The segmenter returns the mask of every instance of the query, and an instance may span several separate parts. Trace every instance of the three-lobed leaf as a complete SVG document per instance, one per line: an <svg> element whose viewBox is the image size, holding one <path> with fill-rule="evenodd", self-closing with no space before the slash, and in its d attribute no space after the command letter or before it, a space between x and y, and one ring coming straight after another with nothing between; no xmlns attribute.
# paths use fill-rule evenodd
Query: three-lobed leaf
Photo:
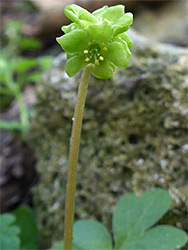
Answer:
<svg viewBox="0 0 188 250"><path fill-rule="evenodd" d="M150 229L149 228L155 224L164 214L169 208L171 203L171 199L169 193L166 191L160 188L152 190L146 191L142 196L138 198L135 194L128 194L122 197L115 207L113 215L113 228L115 243L115 249L124 250L128 250L132 249L139 250L152 250L157 249L164 250L173 250L185 244L186 240L186 236L185 232L174 227L166 226L160 226Z"/></svg>
<svg viewBox="0 0 188 250"><path fill-rule="evenodd" d="M144 233L137 237L129 240L125 240L120 248L117 249L122 250L128 250L132 249L137 250L173 250L178 248L182 246L186 243L187 237L187 236L185 232L172 226L164 225L160 225L162 226L157 226L151 229L144 232Z"/></svg>
<svg viewBox="0 0 188 250"><path fill-rule="evenodd" d="M184 231L172 226L166 225L161 225L152 227L164 214L169 209L171 202L171 198L167 191L159 188L153 190L147 191L140 197L138 197L133 193L124 195L115 206L113 217L113 232L115 243L114 250L174 250L184 246L187 240L187 236ZM87 220L82 220L74 223L73 238L73 246L72 250L112 250L112 240L106 228L99 222ZM61 242L50 250L64 250L64 242Z"/></svg>

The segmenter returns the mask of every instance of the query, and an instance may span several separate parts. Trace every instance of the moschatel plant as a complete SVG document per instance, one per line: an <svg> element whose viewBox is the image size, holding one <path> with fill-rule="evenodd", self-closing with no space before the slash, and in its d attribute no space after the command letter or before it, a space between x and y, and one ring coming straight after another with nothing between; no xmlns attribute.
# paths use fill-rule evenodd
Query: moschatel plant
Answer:
<svg viewBox="0 0 188 250"><path fill-rule="evenodd" d="M107 79L113 77L115 66L123 70L129 63L128 59L131 55L130 48L133 44L130 38L126 33L133 21L133 17L132 13L124 13L124 5L119 5L111 7L105 6L91 13L75 4L65 7L65 14L73 23L67 26L63 26L62 31L66 34L56 39L67 54L66 73L71 77L84 68L79 87L77 101L74 114L69 156L67 187L66 192L65 218L64 235L64 242L52 249L79 250L99 250L104 249L108 250L112 249L112 241L108 232L104 226L98 222L86 220L77 222L74 226L74 233L73 230L76 182L76 172L79 152L79 148L83 114L88 86L88 82L91 74L100 79ZM152 229L148 230L164 213L169 208L170 198L166 191L157 189L146 193L139 199L133 194L126 195L116 205L113 217L113 224L115 247L114 249L139 249L172 250L183 245L186 240L186 234L181 230L168 226L159 226ZM74 234L73 244L72 239Z"/></svg>

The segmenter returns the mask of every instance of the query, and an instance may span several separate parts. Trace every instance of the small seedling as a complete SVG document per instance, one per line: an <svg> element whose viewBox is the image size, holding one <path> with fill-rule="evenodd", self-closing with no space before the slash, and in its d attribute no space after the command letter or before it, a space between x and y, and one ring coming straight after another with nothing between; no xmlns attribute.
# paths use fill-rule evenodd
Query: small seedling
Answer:
<svg viewBox="0 0 188 250"><path fill-rule="evenodd" d="M23 92L23 85L26 83L36 83L39 79L42 72L50 67L52 59L49 56L37 58L24 58L20 53L28 50L34 50L38 49L41 45L39 41L33 38L28 37L24 37L21 33L22 24L17 21L12 21L3 26L3 42L7 45L3 47L0 53L0 89L1 101L0 105L2 109L6 109L15 98L18 105L20 117L20 121L10 121L0 120L0 128L8 130L16 130L27 131L29 127L29 117L30 115L26 107L22 92Z"/></svg>

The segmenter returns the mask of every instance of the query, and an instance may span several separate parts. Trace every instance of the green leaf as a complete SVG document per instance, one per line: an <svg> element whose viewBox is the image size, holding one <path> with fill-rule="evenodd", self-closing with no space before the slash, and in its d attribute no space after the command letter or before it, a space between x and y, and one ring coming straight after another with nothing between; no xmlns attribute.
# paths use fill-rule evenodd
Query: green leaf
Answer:
<svg viewBox="0 0 188 250"><path fill-rule="evenodd" d="M129 241L125 240L121 247L120 246L119 250L128 250L132 249L137 250L159 250L157 249L164 250L174 250L181 247L185 244L187 240L187 236L185 232L172 226L162 225L161 226L157 226L145 232L141 235Z"/></svg>
<svg viewBox="0 0 188 250"><path fill-rule="evenodd" d="M83 51L88 45L89 40L88 33L80 29L76 29L58 38L56 38L57 41L65 51L67 53L76 53L83 52Z"/></svg>
<svg viewBox="0 0 188 250"><path fill-rule="evenodd" d="M115 22L112 26L114 31L114 35L117 35L124 32L128 30L130 26L133 22L133 14L129 12L129 13L124 14L124 15Z"/></svg>
<svg viewBox="0 0 188 250"><path fill-rule="evenodd" d="M51 67L53 58L49 56L44 56L37 58L37 62L39 65L42 71L43 69L43 71L49 69Z"/></svg>
<svg viewBox="0 0 188 250"><path fill-rule="evenodd" d="M14 61L14 64L13 69L18 72L20 73L24 73L28 70L35 66L36 66L36 59L32 58L24 58L26 59L21 59L17 61Z"/></svg>
<svg viewBox="0 0 188 250"><path fill-rule="evenodd" d="M108 48L108 49L106 53L107 56L106 56L113 64L119 68L123 68L122 69L129 65L128 56L127 52L124 47L120 42L112 42L107 46Z"/></svg>
<svg viewBox="0 0 188 250"><path fill-rule="evenodd" d="M1 120L0 123L0 129L9 130L24 130L28 128L26 127L24 127L21 122L15 121L9 121Z"/></svg>
<svg viewBox="0 0 188 250"><path fill-rule="evenodd" d="M64 250L64 241L62 241L58 243L51 247L50 250ZM83 250L83 249L73 243L72 244L72 250Z"/></svg>
<svg viewBox="0 0 188 250"><path fill-rule="evenodd" d="M0 249L3 250L13 250L11 249L17 250L21 248L19 248L20 244L19 234L20 230L19 227L18 227L14 225L13 224L15 220L15 215L5 213L0 215L1 236L0 245Z"/></svg>
<svg viewBox="0 0 188 250"><path fill-rule="evenodd" d="M107 20L105 20L101 23L91 24L88 28L88 32L90 36L91 40L96 40L99 44L104 42L105 43L109 41L112 37L113 33L113 31L110 24Z"/></svg>
<svg viewBox="0 0 188 250"><path fill-rule="evenodd" d="M80 220L74 224L73 233L73 243L79 247L83 250L111 250L112 248L112 244L111 237L109 233L105 227L100 223L96 221L88 220Z"/></svg>
<svg viewBox="0 0 188 250"><path fill-rule="evenodd" d="M33 211L28 207L24 206L20 206L14 213L16 217L15 225L20 226L18 227L22 230L21 231L20 235L21 243L20 249L24 250L28 249L27 250L31 249L33 250L38 249L38 234L35 217Z"/></svg>
<svg viewBox="0 0 188 250"><path fill-rule="evenodd" d="M25 81L28 82L36 83L40 80L41 76L41 72L33 72L31 73L25 77Z"/></svg>
<svg viewBox="0 0 188 250"><path fill-rule="evenodd" d="M76 73L83 69L86 65L85 60L84 62L85 58L84 54L82 55L80 55L72 57L67 61L66 66L66 72L70 78L71 77L74 76Z"/></svg>
<svg viewBox="0 0 188 250"><path fill-rule="evenodd" d="M42 44L41 43L38 39L29 37L23 37L23 36L20 38L19 45L20 46L22 50L35 50L40 49Z"/></svg>
<svg viewBox="0 0 188 250"><path fill-rule="evenodd" d="M117 5L109 8L105 8L104 9L105 5L101 10L93 12L93 16L94 15L98 17L102 17L102 19L106 19L112 22L112 23L117 21L120 17L124 15L124 12L125 6L121 5Z"/></svg>
<svg viewBox="0 0 188 250"><path fill-rule="evenodd" d="M128 240L133 239L142 233L147 229L156 223L164 214L169 208L171 203L171 199L169 194L167 191L160 189L156 189L145 192L139 199L135 194L128 194L122 197L115 207L113 215L113 228L116 250L122 245L125 240L130 241Z"/></svg>
<svg viewBox="0 0 188 250"><path fill-rule="evenodd" d="M90 220L81 220L75 223L74 222L73 233L73 243L72 250L112 250L112 242L111 237L109 233L105 227L99 222ZM51 248L49 249L51 250L63 250L64 248L64 241L62 241Z"/></svg>

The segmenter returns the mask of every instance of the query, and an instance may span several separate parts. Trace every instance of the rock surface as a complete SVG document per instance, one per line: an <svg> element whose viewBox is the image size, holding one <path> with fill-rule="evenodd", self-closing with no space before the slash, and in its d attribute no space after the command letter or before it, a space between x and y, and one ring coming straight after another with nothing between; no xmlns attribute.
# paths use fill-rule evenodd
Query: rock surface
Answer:
<svg viewBox="0 0 188 250"><path fill-rule="evenodd" d="M160 42L166 42L181 46L188 46L188 18L187 20L188 5L186 1L182 0L178 1L170 1L164 5L160 5L155 8L143 8L143 10L136 14L134 20L134 28L142 34L147 37Z"/></svg>
<svg viewBox="0 0 188 250"><path fill-rule="evenodd" d="M187 76L188 70L186 64L188 57L187 51L173 46L152 43L148 40L132 32L132 37L135 43L132 50L133 54L130 64L125 70L117 70L113 78L105 81L96 79L92 76L89 86L84 118L77 178L76 209L75 218L95 218L102 221L111 230L111 216L114 205L122 194L133 191L138 194L153 187L160 187L168 189L174 201L171 210L162 221L186 229L186 195L188 191L188 186L186 176L186 153L188 149L186 127L187 123L186 116L188 112L186 94L186 89L188 85ZM52 242L63 239L63 227L68 154L73 112L76 100L77 90L80 79L80 72L74 78L68 78L64 70L66 58L63 53L56 58L50 71L46 73L37 88L37 99L35 113L32 123L32 128L29 139L36 153L37 160L37 168L40 175L40 181L33 191L41 242L43 247L49 247Z"/></svg>

